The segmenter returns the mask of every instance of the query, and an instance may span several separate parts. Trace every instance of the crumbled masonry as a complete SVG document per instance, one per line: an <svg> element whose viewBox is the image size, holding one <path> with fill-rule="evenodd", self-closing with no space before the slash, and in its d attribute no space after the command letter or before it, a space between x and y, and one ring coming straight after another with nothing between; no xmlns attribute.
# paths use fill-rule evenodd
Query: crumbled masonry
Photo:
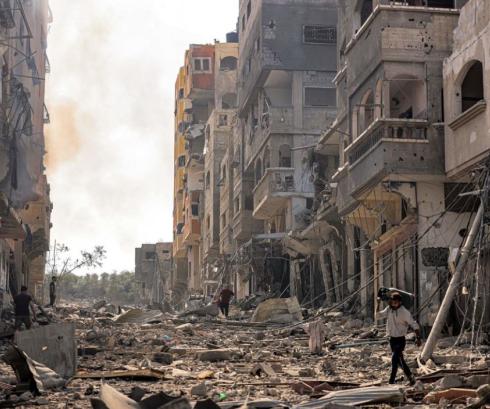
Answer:
<svg viewBox="0 0 490 409"><path fill-rule="evenodd" d="M76 325L76 342L79 353L77 373L61 382L47 382L57 374L44 367L40 381L30 385L22 375L18 378L12 370L20 364L0 363L0 408L15 407L21 402L27 408L43 406L49 408L160 408L164 401L167 408L189 408L197 402L202 409L239 407L248 401L248 407L313 409L367 405L374 407L397 407L401 404L432 408L445 404L449 407L481 407L489 398L490 369L489 346L483 344L473 351L469 349L470 337L442 338L433 358L424 365L418 364L416 358L420 351L412 341L407 344L406 358L419 379L413 388L401 376L396 385L387 385L390 363L390 354L384 338L384 326L375 327L370 320L362 320L341 311L324 312L303 321L293 316L287 324L268 321L252 322L253 310L243 311L233 306L228 321L220 317L191 315L183 317L155 310L122 308L122 314L115 315L109 303L96 310L87 305L66 304L46 311L56 326L65 321ZM0 345L2 356L12 350L6 341ZM17 349L16 356L30 358Z"/></svg>

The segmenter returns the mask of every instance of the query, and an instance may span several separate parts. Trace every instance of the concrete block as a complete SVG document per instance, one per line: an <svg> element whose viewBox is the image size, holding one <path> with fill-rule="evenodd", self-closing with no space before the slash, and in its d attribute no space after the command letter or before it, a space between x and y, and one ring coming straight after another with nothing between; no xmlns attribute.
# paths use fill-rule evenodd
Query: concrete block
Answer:
<svg viewBox="0 0 490 409"><path fill-rule="evenodd" d="M203 351L198 353L198 359L201 361L216 362L221 361L230 360L232 356L232 351L225 349L218 349L214 350L209 350Z"/></svg>
<svg viewBox="0 0 490 409"><path fill-rule="evenodd" d="M77 350L75 338L75 323L61 323L57 324L53 324L15 333L14 343L32 359L45 365L63 377L71 377L76 373L77 365Z"/></svg>

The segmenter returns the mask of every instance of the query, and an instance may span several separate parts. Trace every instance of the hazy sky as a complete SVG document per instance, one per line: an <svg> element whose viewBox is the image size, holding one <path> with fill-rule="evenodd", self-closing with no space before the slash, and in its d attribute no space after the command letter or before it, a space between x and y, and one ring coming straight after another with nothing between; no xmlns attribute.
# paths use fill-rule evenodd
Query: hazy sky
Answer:
<svg viewBox="0 0 490 409"><path fill-rule="evenodd" d="M98 244L106 246L109 255L102 270L108 271L134 268L134 248L143 242L168 241L172 240L173 174L173 136L174 84L178 69L183 64L184 52L190 43L211 43L216 39L224 41L226 32L234 30L237 17L238 0L49 0L54 19L48 38L48 51L51 67L47 80L47 104L52 123L47 127L48 174L54 207L51 239L68 245L75 255Z"/></svg>

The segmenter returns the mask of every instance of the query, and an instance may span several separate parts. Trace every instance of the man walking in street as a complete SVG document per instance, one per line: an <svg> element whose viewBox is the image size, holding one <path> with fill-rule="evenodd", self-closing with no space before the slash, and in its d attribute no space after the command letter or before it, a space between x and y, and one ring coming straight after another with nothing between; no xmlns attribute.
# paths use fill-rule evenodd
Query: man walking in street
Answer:
<svg viewBox="0 0 490 409"><path fill-rule="evenodd" d="M389 383L394 384L396 379L396 375L399 367L402 368L411 385L415 384L415 379L404 358L403 354L406 344L406 337L409 327L413 329L416 335L416 342L417 346L421 345L419 326L410 313L402 304L402 299L400 293L393 291L388 302L389 306L376 314L376 319L386 318L386 331L390 341L390 345L392 352L392 365Z"/></svg>
<svg viewBox="0 0 490 409"><path fill-rule="evenodd" d="M219 307L221 311L222 314L227 318L228 318L229 310L229 306L231 299L234 295L233 291L230 289L228 285L225 285L223 289L222 289L220 293L218 303L219 301Z"/></svg>
<svg viewBox="0 0 490 409"><path fill-rule="evenodd" d="M50 302L50 306L53 307L55 303L56 299L56 278L57 277L53 276L49 286L49 292Z"/></svg>
<svg viewBox="0 0 490 409"><path fill-rule="evenodd" d="M23 323L27 329L31 329L31 321L30 312L32 312L32 316L34 321L36 321L36 315L34 307L32 301L32 297L28 294L26 285L21 287L21 292L13 298L14 302L15 318L15 330L20 330Z"/></svg>

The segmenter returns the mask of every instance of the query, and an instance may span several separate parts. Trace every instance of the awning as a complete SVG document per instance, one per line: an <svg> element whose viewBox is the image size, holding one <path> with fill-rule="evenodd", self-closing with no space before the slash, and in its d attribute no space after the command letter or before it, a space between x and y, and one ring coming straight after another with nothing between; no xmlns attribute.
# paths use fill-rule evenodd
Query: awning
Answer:
<svg viewBox="0 0 490 409"><path fill-rule="evenodd" d="M26 232L23 225L21 220L14 208L9 205L8 200L3 193L0 192L0 239L19 239L23 240L26 236Z"/></svg>

